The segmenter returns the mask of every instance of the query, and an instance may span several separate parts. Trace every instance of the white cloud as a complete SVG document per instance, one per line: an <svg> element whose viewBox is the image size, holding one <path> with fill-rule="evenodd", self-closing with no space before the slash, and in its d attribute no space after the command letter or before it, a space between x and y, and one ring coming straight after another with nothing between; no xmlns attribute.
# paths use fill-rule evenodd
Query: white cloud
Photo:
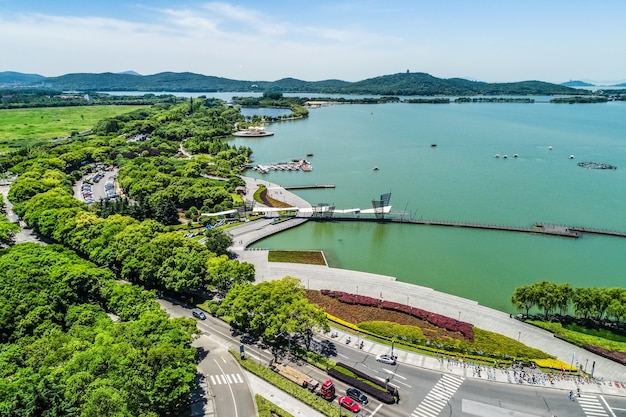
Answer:
<svg viewBox="0 0 626 417"><path fill-rule="evenodd" d="M168 71L188 71L237 79L268 80L291 77L309 80L336 78L352 81L406 70L426 72L438 77L472 76L485 81L513 81L536 79L558 82L582 73L586 78L623 78L623 58L618 54L612 54L610 67L602 63L614 36L601 36L607 43L605 48L589 46L598 44L597 29L573 33L547 25L531 32L511 22L513 29L507 30L508 23L495 19L490 23L442 24L426 9L416 12L378 9L375 3L335 3L309 4L305 7L287 6L280 10L251 9L223 2L208 2L195 7L186 6L165 8L143 7L135 20L122 13L119 18L65 16L31 13L12 16L0 14L0 50L2 54L2 69L38 73L51 76L74 72L96 72L133 70L146 74ZM455 19L451 11L445 18Z"/></svg>

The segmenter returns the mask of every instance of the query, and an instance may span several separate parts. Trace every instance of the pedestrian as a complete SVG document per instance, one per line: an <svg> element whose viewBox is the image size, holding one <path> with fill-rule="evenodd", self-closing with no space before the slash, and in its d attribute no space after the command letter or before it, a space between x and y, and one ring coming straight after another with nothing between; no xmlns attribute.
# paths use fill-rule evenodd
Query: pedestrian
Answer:
<svg viewBox="0 0 626 417"><path fill-rule="evenodd" d="M581 395L580 388L577 388L577 397L581 397Z"/></svg>
<svg viewBox="0 0 626 417"><path fill-rule="evenodd" d="M572 391L570 391L568 397L570 400L574 401L574 396Z"/></svg>

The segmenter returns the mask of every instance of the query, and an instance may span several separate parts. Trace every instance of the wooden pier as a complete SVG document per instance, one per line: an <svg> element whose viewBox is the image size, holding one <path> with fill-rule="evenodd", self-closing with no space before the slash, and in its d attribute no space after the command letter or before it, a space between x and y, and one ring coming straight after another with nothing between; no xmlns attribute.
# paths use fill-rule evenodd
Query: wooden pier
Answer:
<svg viewBox="0 0 626 417"><path fill-rule="evenodd" d="M584 234L594 234L617 237L626 237L626 232L612 231L591 228L571 226L566 226L542 223L536 223L531 227L525 227L465 222L457 222L433 220L420 220L404 218L405 217L391 214L382 218L359 216L347 216L335 215L323 218L310 217L309 220L316 221L357 221L387 223L398 223L435 226L456 227L478 229L517 232L560 237L575 238L580 238Z"/></svg>
<svg viewBox="0 0 626 417"><path fill-rule="evenodd" d="M283 188L288 190L307 189L314 189L331 188L335 188L335 184L315 184L313 185L303 185L287 186L283 186Z"/></svg>

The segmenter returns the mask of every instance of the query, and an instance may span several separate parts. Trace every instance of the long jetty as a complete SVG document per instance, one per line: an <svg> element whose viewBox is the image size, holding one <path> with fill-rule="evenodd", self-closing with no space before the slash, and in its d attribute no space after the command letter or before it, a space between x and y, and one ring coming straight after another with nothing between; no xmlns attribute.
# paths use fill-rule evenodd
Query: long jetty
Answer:
<svg viewBox="0 0 626 417"><path fill-rule="evenodd" d="M331 188L335 188L335 184L315 184L311 185L301 185L287 186L283 186L283 188L289 190L302 189Z"/></svg>
<svg viewBox="0 0 626 417"><path fill-rule="evenodd" d="M474 223L470 222L458 222L434 220L412 219L392 215L381 218L360 216L346 216L335 215L327 217L310 217L309 220L316 221L359 221L385 223L398 223L437 226L469 228L478 229L517 232L572 238L580 238L584 233L618 237L626 237L626 232L612 231L584 227L566 226L542 223L536 223L531 227L526 227L503 225Z"/></svg>

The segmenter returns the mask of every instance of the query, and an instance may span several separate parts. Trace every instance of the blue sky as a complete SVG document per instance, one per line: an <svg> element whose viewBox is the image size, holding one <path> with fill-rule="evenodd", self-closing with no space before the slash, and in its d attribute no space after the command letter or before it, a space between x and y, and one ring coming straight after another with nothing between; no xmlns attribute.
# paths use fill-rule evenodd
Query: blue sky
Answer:
<svg viewBox="0 0 626 417"><path fill-rule="evenodd" d="M423 72L442 78L458 77L490 82L537 80L559 83L572 79L592 80L600 83L626 80L625 26L626 0L585 1L579 0L456 0L444 1L422 0L329 0L295 1L259 0L220 2L188 0L0 0L0 71L15 71L52 76L78 72L118 72L133 70L143 74L186 71L241 80L274 80L290 77L311 81L334 79L353 81L406 71Z"/></svg>

